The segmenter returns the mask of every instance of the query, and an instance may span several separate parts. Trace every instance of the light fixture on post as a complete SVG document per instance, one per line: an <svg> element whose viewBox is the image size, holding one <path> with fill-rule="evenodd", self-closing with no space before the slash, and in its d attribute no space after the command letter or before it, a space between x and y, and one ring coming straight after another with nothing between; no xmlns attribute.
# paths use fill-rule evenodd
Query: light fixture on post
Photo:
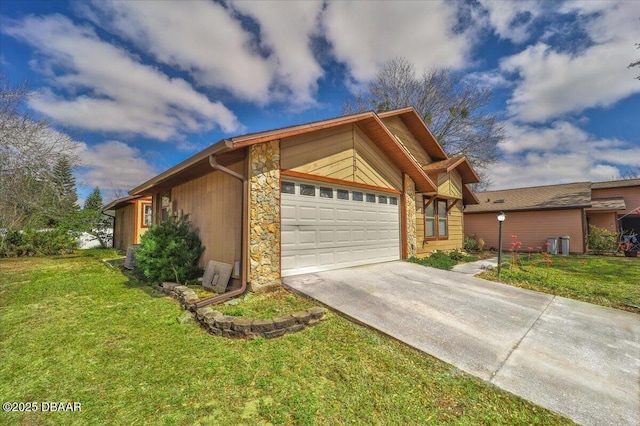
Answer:
<svg viewBox="0 0 640 426"><path fill-rule="evenodd" d="M505 213L501 211L497 216L498 224L499 222L499 227L498 258L498 279L500 279L501 272L502 258L502 225L506 218L506 217Z"/></svg>

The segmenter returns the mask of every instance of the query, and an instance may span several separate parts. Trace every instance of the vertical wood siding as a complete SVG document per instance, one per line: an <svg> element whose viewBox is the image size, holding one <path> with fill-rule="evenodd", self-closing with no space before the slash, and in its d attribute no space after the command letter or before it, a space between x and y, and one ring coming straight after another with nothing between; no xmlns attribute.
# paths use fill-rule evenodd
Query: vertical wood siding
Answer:
<svg viewBox="0 0 640 426"><path fill-rule="evenodd" d="M116 210L116 231L114 237L114 248L125 252L130 244L134 244L135 226L135 204L130 204L122 208Z"/></svg>
<svg viewBox="0 0 640 426"><path fill-rule="evenodd" d="M213 172L172 188L171 193L171 200L176 203L176 213L181 214L189 214L191 222L196 229L206 249L200 259L200 265L204 266L209 260L215 260L233 264L235 260L241 260L241 234L242 184L239 180L220 171ZM246 172L243 160L227 167L244 175Z"/></svg>
<svg viewBox="0 0 640 426"><path fill-rule="evenodd" d="M511 235L517 235L517 241L522 242L522 250L526 251L529 246L535 250L539 247L545 247L548 238L556 238L560 236L570 236L570 253L583 253L583 240L582 209L569 209L567 210L528 211L522 212L506 212L507 216L503 226L503 250L508 251L512 240ZM497 213L484 213L480 214L465 214L465 234L469 236L475 234L484 240L486 249L498 247L498 230Z"/></svg>

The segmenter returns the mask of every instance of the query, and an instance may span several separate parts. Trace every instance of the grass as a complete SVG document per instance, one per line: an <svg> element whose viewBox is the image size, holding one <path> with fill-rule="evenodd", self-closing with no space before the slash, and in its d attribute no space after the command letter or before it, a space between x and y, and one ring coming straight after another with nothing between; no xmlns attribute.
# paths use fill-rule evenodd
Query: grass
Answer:
<svg viewBox="0 0 640 426"><path fill-rule="evenodd" d="M568 420L484 382L376 332L329 313L326 320L301 332L270 340L232 340L211 336L194 324L179 325L176 320L181 311L178 302L98 261L98 251L63 257L0 259L0 393L3 401L34 401L81 402L83 411L74 413L1 413L0 425L57 425L152 424L156 425L277 424L570 424ZM282 292L271 295L252 297L222 309L241 309L248 315L277 315L280 311L314 305L311 301Z"/></svg>
<svg viewBox="0 0 640 426"><path fill-rule="evenodd" d="M506 267L503 267L499 281L520 287L625 310L640 312L640 263L640 259L608 256L555 256L545 257L541 254L520 254L519 262L514 262L511 255L505 256ZM481 278L498 281L497 269L480 273Z"/></svg>

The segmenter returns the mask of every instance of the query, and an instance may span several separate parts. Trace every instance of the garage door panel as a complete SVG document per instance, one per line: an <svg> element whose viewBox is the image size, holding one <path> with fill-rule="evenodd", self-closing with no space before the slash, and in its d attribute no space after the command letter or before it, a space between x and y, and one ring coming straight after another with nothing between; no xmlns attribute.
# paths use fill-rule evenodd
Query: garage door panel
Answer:
<svg viewBox="0 0 640 426"><path fill-rule="evenodd" d="M397 204L393 205L378 202L389 200L389 195L375 193L375 202L366 202L367 196L363 200L353 199L353 191L363 192L345 187L333 188L333 198L319 196L320 192L316 191L315 196L300 195L300 182L295 182L295 194L282 193L282 275L284 276L399 259L400 255L399 222L399 209ZM341 198L337 198L337 189L341 189ZM306 182L311 185L320 186L317 182ZM322 184L326 189L330 185ZM373 190L366 193L371 195Z"/></svg>

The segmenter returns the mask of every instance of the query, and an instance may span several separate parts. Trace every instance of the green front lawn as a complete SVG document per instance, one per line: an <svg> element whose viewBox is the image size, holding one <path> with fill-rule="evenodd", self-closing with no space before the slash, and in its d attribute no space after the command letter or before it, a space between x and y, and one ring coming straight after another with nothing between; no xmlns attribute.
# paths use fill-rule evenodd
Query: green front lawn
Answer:
<svg viewBox="0 0 640 426"><path fill-rule="evenodd" d="M520 254L518 261L514 263L512 255L505 256L500 281L516 286L597 304L636 312L640 312L640 258L630 258L606 256L553 256L547 257L537 253L532 255ZM481 273L478 277L498 281L497 269Z"/></svg>
<svg viewBox="0 0 640 426"><path fill-rule="evenodd" d="M330 313L325 321L298 333L271 340L232 340L211 336L194 324L179 325L176 319L181 311L177 302L85 253L66 257L0 259L0 392L3 402L81 402L82 412L1 413L0 424L114 425L319 424L570 424L566 419L512 395L385 336ZM227 313L277 315L284 310L313 306L314 302L281 291L275 295L257 296L223 308Z"/></svg>

